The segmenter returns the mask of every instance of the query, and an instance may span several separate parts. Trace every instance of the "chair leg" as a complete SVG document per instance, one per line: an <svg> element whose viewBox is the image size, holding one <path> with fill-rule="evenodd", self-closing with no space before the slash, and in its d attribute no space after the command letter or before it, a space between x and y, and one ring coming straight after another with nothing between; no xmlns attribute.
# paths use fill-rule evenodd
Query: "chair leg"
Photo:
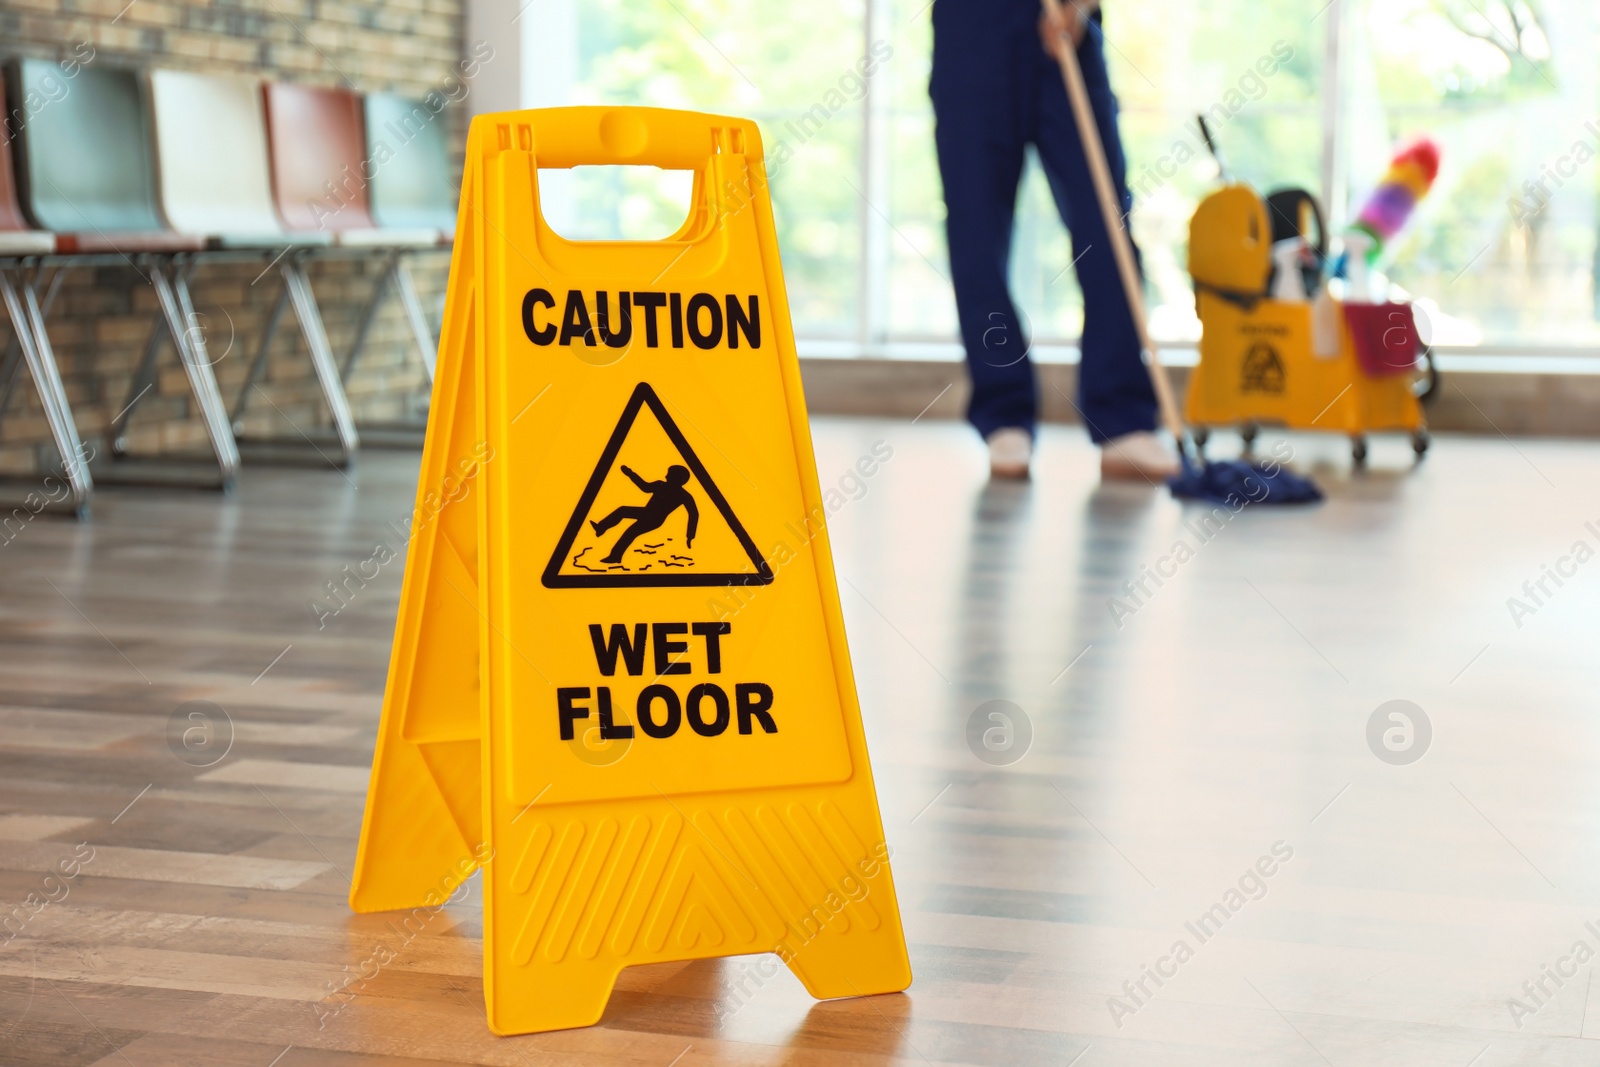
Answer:
<svg viewBox="0 0 1600 1067"><path fill-rule="evenodd" d="M23 362L20 335L14 333L8 342L4 354L0 359L0 414L7 410ZM42 316L47 317L52 308L66 273L65 268L56 268L52 274L40 302Z"/></svg>
<svg viewBox="0 0 1600 1067"><path fill-rule="evenodd" d="M8 407L22 363L21 346L15 334L8 341L3 357L0 357L0 416Z"/></svg>
<svg viewBox="0 0 1600 1067"><path fill-rule="evenodd" d="M154 383L154 365L169 331L164 315L158 315L152 326L149 338L138 368L130 381L127 397L121 410L115 418L110 428L111 444L114 455L121 456L126 453L126 429L137 406Z"/></svg>
<svg viewBox="0 0 1600 1067"><path fill-rule="evenodd" d="M329 344L308 276L303 263L296 259L283 261L281 269L292 305L335 427L344 459L350 461L360 445L350 406L340 378L339 369Z"/></svg>
<svg viewBox="0 0 1600 1067"><path fill-rule="evenodd" d="M424 368L429 388L433 385L437 343L427 322L408 262L402 255L396 262L394 272L399 292Z"/></svg>
<svg viewBox="0 0 1600 1067"><path fill-rule="evenodd" d="M44 327L44 317L33 282L25 281L20 295L8 272L0 269L0 292L24 359L32 376L71 490L77 515L81 519L88 517L94 485L86 465L83 445L79 437L49 339Z"/></svg>
<svg viewBox="0 0 1600 1067"><path fill-rule="evenodd" d="M242 419L248 404L252 387L260 380L271 345L289 302L289 288L286 283L281 288L272 309L267 318L254 356L244 382L233 407L230 420L235 433L239 432Z"/></svg>
<svg viewBox="0 0 1600 1067"><path fill-rule="evenodd" d="M363 309L354 338L341 366L341 381L349 381L358 360L364 349L370 330L383 303L389 283L396 270L398 253L387 256L372 291L371 295Z"/></svg>
<svg viewBox="0 0 1600 1067"><path fill-rule="evenodd" d="M217 457L224 488L230 491L236 483L240 464L240 457L226 405L214 373L214 360L210 357L205 333L195 312L188 280L193 265L191 261L176 268L169 288L186 329L178 349ZM166 280L158 269L152 276Z"/></svg>
<svg viewBox="0 0 1600 1067"><path fill-rule="evenodd" d="M166 329L171 335L200 412L222 480L222 489L230 490L238 479L238 445L234 441L234 431L227 420L227 408L211 367L211 360L194 319L194 312L179 295L179 286L173 286L173 278L166 277L166 266L159 261L150 263L150 283L155 286L155 297L162 307L162 316L166 321Z"/></svg>

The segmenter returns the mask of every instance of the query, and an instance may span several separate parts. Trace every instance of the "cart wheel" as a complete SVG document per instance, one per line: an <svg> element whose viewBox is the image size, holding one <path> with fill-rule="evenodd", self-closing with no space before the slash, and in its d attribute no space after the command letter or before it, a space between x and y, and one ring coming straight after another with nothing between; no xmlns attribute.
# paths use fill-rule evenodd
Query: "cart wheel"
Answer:
<svg viewBox="0 0 1600 1067"><path fill-rule="evenodd" d="M123 436L114 439L112 443L112 454L114 459L121 459L126 457L128 453L129 443L127 437Z"/></svg>
<svg viewBox="0 0 1600 1067"><path fill-rule="evenodd" d="M1357 466L1364 466L1368 456L1368 444L1365 437L1360 435L1351 437L1351 450L1353 463Z"/></svg>
<svg viewBox="0 0 1600 1067"><path fill-rule="evenodd" d="M1246 452L1252 449L1260 430L1259 425L1253 422L1248 422L1241 425L1239 431Z"/></svg>
<svg viewBox="0 0 1600 1067"><path fill-rule="evenodd" d="M1426 428L1420 428L1412 432L1412 448L1419 459L1425 455L1431 445L1431 438Z"/></svg>
<svg viewBox="0 0 1600 1067"><path fill-rule="evenodd" d="M1197 452L1203 453L1206 446L1209 440L1209 428L1196 426L1192 428L1191 436Z"/></svg>

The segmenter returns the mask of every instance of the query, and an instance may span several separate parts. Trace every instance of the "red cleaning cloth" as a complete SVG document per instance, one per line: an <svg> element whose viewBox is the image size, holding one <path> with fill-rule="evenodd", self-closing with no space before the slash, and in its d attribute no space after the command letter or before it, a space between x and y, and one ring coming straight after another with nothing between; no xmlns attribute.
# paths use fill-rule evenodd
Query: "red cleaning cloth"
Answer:
<svg viewBox="0 0 1600 1067"><path fill-rule="evenodd" d="M1344 311L1358 362L1367 376L1386 377L1412 372L1422 348L1410 305L1399 303L1365 304L1346 303Z"/></svg>

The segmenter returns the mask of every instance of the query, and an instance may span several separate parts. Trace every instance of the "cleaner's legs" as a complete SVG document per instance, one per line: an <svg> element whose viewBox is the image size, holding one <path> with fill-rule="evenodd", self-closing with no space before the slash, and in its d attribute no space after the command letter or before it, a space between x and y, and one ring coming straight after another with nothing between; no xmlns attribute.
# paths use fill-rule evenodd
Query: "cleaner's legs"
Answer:
<svg viewBox="0 0 1600 1067"><path fill-rule="evenodd" d="M1007 271L1017 191L1022 169L1028 121L1026 70L1018 72L1015 56L1019 41L1040 50L1030 18L1008 20L1017 24L999 29L993 24L1011 14L1008 10L983 11L941 3L934 7L934 56L930 89L936 120L935 139L947 210L947 233L951 274L972 389L967 418L984 437L1004 427L1034 430L1037 402L1034 371L1027 354L1029 340L1007 288ZM974 18L987 20L988 25L968 25Z"/></svg>
<svg viewBox="0 0 1600 1067"><path fill-rule="evenodd" d="M1042 52L1037 63L1039 106L1035 143L1057 206L1071 234L1077 274L1084 301L1078 406L1095 443L1156 427L1156 400L1141 355L1141 347L1114 259L1113 251L1058 65ZM1077 52L1124 215L1131 209L1131 197L1125 184L1125 160L1117 127L1117 105L1107 74L1098 17L1090 26Z"/></svg>

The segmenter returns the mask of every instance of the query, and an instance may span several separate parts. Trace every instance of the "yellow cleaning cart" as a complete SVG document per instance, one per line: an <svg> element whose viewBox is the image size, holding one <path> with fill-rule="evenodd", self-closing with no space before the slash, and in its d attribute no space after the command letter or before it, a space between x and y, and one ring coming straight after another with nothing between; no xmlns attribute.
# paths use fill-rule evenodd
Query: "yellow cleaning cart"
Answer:
<svg viewBox="0 0 1600 1067"><path fill-rule="evenodd" d="M1413 370L1375 375L1363 366L1343 307L1336 300L1322 310L1325 331L1337 331L1337 344L1324 342L1324 356L1314 343L1313 302L1269 299L1272 229L1263 200L1246 185L1225 186L1201 202L1190 225L1190 271L1195 280L1197 311L1202 327L1198 364L1189 378L1185 412L1197 444L1203 446L1212 427L1237 427L1248 447L1262 425L1348 434L1357 465L1367 458L1367 433L1385 431L1409 432L1416 455L1424 454L1430 442ZM1415 337L1408 306L1384 304L1400 329ZM1431 353L1417 340L1417 364L1426 366L1429 385L1434 380Z"/></svg>

